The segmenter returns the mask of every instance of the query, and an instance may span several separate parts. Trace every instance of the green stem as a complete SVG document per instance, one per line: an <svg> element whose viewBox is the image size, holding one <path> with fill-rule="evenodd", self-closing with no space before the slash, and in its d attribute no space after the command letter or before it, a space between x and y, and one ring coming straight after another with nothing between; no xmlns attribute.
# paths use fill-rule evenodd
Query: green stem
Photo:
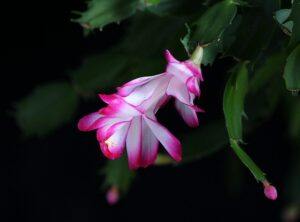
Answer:
<svg viewBox="0 0 300 222"><path fill-rule="evenodd" d="M251 172L257 180L261 182L266 181L265 173L258 167L252 159L248 156L246 152L244 152L240 146L238 144L237 140L233 139L230 139L230 144L232 148L238 157L242 162Z"/></svg>

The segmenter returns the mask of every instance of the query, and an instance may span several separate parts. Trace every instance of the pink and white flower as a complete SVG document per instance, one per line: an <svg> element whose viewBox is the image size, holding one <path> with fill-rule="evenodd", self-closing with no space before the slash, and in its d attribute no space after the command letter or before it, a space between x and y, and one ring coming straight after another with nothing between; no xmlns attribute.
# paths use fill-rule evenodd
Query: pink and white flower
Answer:
<svg viewBox="0 0 300 222"><path fill-rule="evenodd" d="M111 95L102 95L100 97L108 106L99 110L100 111L87 115L81 119L78 124L78 128L82 131L88 131L97 129L97 140L99 141L101 150L106 157L110 159L115 159L121 156L126 145L129 166L131 169L135 169L139 167L146 167L153 163L157 156L159 142L161 143L173 159L177 161L181 161L181 145L178 139L163 126L157 122L155 116L143 111L142 106L136 107L127 103L121 96L115 94Z"/></svg>
<svg viewBox="0 0 300 222"><path fill-rule="evenodd" d="M100 94L100 98L108 105L94 113L88 115L84 117L79 121L78 128L83 131L97 130L97 138L100 144L100 148L105 156L110 159L120 158L126 146L129 165L130 169L135 169L139 167L146 167L153 163L157 156L159 141L174 160L181 161L181 145L178 139L174 136L163 126L157 122L155 115L159 108L168 101L171 97L175 97L175 106L187 124L192 127L198 126L198 121L197 112L203 111L194 104L194 99L200 95L199 83L203 80L199 64L196 64L191 60L181 62L175 59L168 50L165 53L168 64L165 72L161 74L152 76L137 78L117 88L117 94L108 95Z"/></svg>

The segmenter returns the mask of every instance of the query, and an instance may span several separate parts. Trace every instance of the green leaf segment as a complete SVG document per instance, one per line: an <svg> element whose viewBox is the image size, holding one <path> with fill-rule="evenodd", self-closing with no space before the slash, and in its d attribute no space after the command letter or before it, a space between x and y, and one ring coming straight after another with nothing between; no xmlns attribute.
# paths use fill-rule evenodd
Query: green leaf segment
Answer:
<svg viewBox="0 0 300 222"><path fill-rule="evenodd" d="M250 157L246 153L239 145L242 140L242 118L244 111L244 102L248 87L248 77L247 62L242 62L237 65L232 71L231 75L226 85L224 93L223 104L223 108L225 117L226 125L229 137L231 147L238 157L242 162L251 172L257 180L262 182L266 180L265 175Z"/></svg>

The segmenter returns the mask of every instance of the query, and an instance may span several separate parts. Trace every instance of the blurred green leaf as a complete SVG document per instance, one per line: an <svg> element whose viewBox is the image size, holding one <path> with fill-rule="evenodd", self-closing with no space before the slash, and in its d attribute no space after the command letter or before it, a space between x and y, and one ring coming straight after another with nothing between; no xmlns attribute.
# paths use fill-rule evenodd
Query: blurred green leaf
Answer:
<svg viewBox="0 0 300 222"><path fill-rule="evenodd" d="M121 46L123 51L126 52L127 56L135 57L141 59L145 59L145 64L148 58L152 58L155 56L161 58L163 54L163 50L167 49L178 48L180 47L180 38L185 29L184 20L180 18L172 17L160 17L156 15L147 12L139 13L133 18L132 23L126 36Z"/></svg>
<svg viewBox="0 0 300 222"><path fill-rule="evenodd" d="M114 83L117 76L125 70L128 62L128 57L124 56L119 53L108 52L98 55L93 55L86 58L80 68L71 72L71 76L73 83L76 88L80 93L85 94L91 93L105 88L111 87Z"/></svg>
<svg viewBox="0 0 300 222"><path fill-rule="evenodd" d="M79 23L84 27L90 29L100 28L101 29L108 24L115 22L119 22L124 19L134 14L137 9L138 9L140 2L139 0L89 0L88 4L88 8L85 12L81 13L81 17L73 20Z"/></svg>
<svg viewBox="0 0 300 222"><path fill-rule="evenodd" d="M285 80L286 86L287 89L291 91L299 91L300 89L300 43L292 52L288 57L284 71L284 75L283 76Z"/></svg>
<svg viewBox="0 0 300 222"><path fill-rule="evenodd" d="M147 7L147 10L155 14L163 17L170 16L186 17L190 17L191 15L198 14L202 11L203 5L203 1L195 0L160 0L159 4L156 4L149 7Z"/></svg>
<svg viewBox="0 0 300 222"><path fill-rule="evenodd" d="M283 70L286 58L286 57L285 53L276 53L274 54L269 56L266 60L255 72L249 83L249 93L254 94L258 93L261 89L265 89L263 88L270 83L272 83L272 79L282 75Z"/></svg>
<svg viewBox="0 0 300 222"><path fill-rule="evenodd" d="M120 191L123 194L127 192L129 188L131 183L133 180L135 176L135 172L130 170L129 171L127 160L128 159L124 156L120 158L115 160L109 161L107 161L106 165L103 170L102 172L103 172L105 176L104 189L105 189L109 188L113 186L117 187Z"/></svg>
<svg viewBox="0 0 300 222"><path fill-rule="evenodd" d="M64 82L58 82L56 83L50 83L45 85L39 86L29 95L17 103L16 106L15 118L16 118L18 124L25 135L26 136L43 136L53 131L64 124L70 121L77 107L78 103L78 98L75 92L72 87L68 83Z"/></svg>
<svg viewBox="0 0 300 222"><path fill-rule="evenodd" d="M228 131L229 137L236 140L242 140L242 115L244 111L244 102L248 87L248 71L246 66L247 62L244 62L239 64L233 69L230 77L226 85L224 93L223 102L223 108L226 122L226 126Z"/></svg>
<svg viewBox="0 0 300 222"><path fill-rule="evenodd" d="M208 65L212 65L215 60L215 59L220 51L221 51L221 47L222 47L220 42L212 42L212 43L208 45L205 47L204 48L202 63L202 64L206 66Z"/></svg>
<svg viewBox="0 0 300 222"><path fill-rule="evenodd" d="M288 102L287 106L289 111L288 114L288 122L290 141L292 146L291 161L289 161L289 168L286 186L287 187L286 192L286 196L290 204L295 204L300 205L300 179L299 175L300 169L300 111L299 113L300 107L300 100L296 97L288 97Z"/></svg>
<svg viewBox="0 0 300 222"><path fill-rule="evenodd" d="M226 28L230 25L234 18L237 12L237 6L230 0L224 0L208 8L206 11L195 23L197 27L193 36L193 39L198 41L201 44L206 44L210 43L219 39Z"/></svg>
<svg viewBox="0 0 300 222"><path fill-rule="evenodd" d="M261 8L251 8L244 12L239 18L240 20L237 28L235 28L234 41L226 48L225 54L229 56L233 56L242 60L250 60L257 59L259 55L263 54L267 50L269 46L273 36L276 30L277 25L272 18L267 16Z"/></svg>
<svg viewBox="0 0 300 222"><path fill-rule="evenodd" d="M300 43L300 0L294 0L292 5L292 9L291 14L289 18L293 23L292 33L289 45L290 48L294 48L296 45Z"/></svg>
<svg viewBox="0 0 300 222"><path fill-rule="evenodd" d="M277 11L276 10L274 17L276 21L280 24L282 29L283 29L284 33L288 34L286 35L291 35L292 30L293 26L293 21L289 21L288 19L291 13L291 9L281 9Z"/></svg>
<svg viewBox="0 0 300 222"><path fill-rule="evenodd" d="M181 163L183 164L194 161L198 160L214 153L225 147L228 142L225 126L223 121L214 121L197 129L192 131L187 134L182 138L183 150L183 158ZM176 162L166 155L160 154L157 159L155 164L157 165L176 164Z"/></svg>
<svg viewBox="0 0 300 222"><path fill-rule="evenodd" d="M184 47L186 52L188 53L186 54L190 54L190 46L189 46L191 35L191 30L189 26L188 25L188 24L185 25L187 29L187 34L181 39L180 40L180 41Z"/></svg>
<svg viewBox="0 0 300 222"><path fill-rule="evenodd" d="M253 75L249 82L249 87L248 94L246 102L246 112L249 113L249 120L247 126L247 131L258 126L264 121L271 117L275 110L283 95L285 90L284 85L282 79L282 73L284 68L286 57L286 53L276 53L269 56L259 67L255 68Z"/></svg>
<svg viewBox="0 0 300 222"><path fill-rule="evenodd" d="M189 133L189 134L184 136L182 140L182 144L184 145L183 150L183 159L182 163L197 160L216 152L224 147L228 142L226 130L225 126L223 121L215 121Z"/></svg>
<svg viewBox="0 0 300 222"><path fill-rule="evenodd" d="M290 136L293 140L299 147L298 149L300 149L300 110L300 100L296 97L294 98L290 98L290 102L289 122L289 129Z"/></svg>

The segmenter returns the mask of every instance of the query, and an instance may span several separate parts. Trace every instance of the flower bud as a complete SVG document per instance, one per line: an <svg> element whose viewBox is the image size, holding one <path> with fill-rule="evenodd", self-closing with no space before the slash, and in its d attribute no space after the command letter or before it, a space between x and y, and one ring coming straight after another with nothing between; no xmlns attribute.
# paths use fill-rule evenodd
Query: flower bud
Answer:
<svg viewBox="0 0 300 222"><path fill-rule="evenodd" d="M269 182L265 181L264 183L263 181L264 189L264 193L267 198L271 200L276 200L277 198L277 191L275 187L269 184Z"/></svg>
<svg viewBox="0 0 300 222"><path fill-rule="evenodd" d="M113 186L107 191L106 195L106 199L109 205L114 205L118 202L119 198L119 189L118 191L117 187Z"/></svg>

